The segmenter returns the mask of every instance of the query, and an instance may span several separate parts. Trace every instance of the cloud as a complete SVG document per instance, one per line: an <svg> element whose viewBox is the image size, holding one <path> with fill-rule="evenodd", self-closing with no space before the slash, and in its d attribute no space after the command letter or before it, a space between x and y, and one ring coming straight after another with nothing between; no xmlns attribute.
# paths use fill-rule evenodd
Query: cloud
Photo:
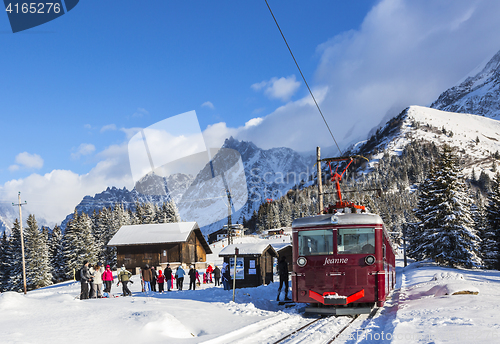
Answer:
<svg viewBox="0 0 500 344"><path fill-rule="evenodd" d="M101 128L100 131L102 133L106 131L113 131L117 130L116 125L114 124L108 124L110 125L106 125Z"/></svg>
<svg viewBox="0 0 500 344"><path fill-rule="evenodd" d="M17 165L13 164L15 165L10 165L8 169L10 170L8 171L14 172L20 169L20 167L21 166Z"/></svg>
<svg viewBox="0 0 500 344"><path fill-rule="evenodd" d="M142 129L143 128L137 127L133 127L135 128L120 128L120 131L124 132L126 136L127 140L131 139L134 135Z"/></svg>
<svg viewBox="0 0 500 344"><path fill-rule="evenodd" d="M497 15L500 11L500 2L476 0L413 1L393 0L382 0L366 15L359 29L345 32L332 37L317 47L316 54L319 60L314 76L305 75L316 97L319 88L324 92L320 107L341 149L345 149L351 144L366 139L372 129L384 123L410 105L428 106L444 91L455 84L486 59L490 58L500 49L500 22ZM309 104L309 95L300 101L290 102L265 116L259 126L239 131L236 138L250 140L262 148L285 146L298 150L312 150L316 146L333 146L334 142L316 107ZM277 97L279 93L271 91L270 86L273 79L252 85L253 90L264 90Z"/></svg>
<svg viewBox="0 0 500 344"><path fill-rule="evenodd" d="M268 81L264 81L251 85L251 88L257 91L264 89L264 94L268 96L271 99L279 99L285 102L289 100L293 96L300 86L300 82L296 81L295 75L292 75L286 78L282 77L278 79L279 78L274 77Z"/></svg>
<svg viewBox="0 0 500 344"><path fill-rule="evenodd" d="M11 172L16 171L22 168L33 169L39 169L43 167L44 161L39 154L31 154L27 152L22 152L17 155L15 159L16 164L8 167Z"/></svg>
<svg viewBox="0 0 500 344"><path fill-rule="evenodd" d="M205 107L207 107L211 109L214 109L215 108L213 104L214 103L209 102L211 101L207 101L205 102L200 106Z"/></svg>
<svg viewBox="0 0 500 344"><path fill-rule="evenodd" d="M95 151L95 147L93 144L83 143L76 149L76 152L72 153L71 154L71 158L74 159L78 159L82 156L88 155L93 153Z"/></svg>
<svg viewBox="0 0 500 344"><path fill-rule="evenodd" d="M137 109L132 115L132 117L136 117L140 118L145 116L148 115L149 115L149 113L146 109L142 108L137 108Z"/></svg>

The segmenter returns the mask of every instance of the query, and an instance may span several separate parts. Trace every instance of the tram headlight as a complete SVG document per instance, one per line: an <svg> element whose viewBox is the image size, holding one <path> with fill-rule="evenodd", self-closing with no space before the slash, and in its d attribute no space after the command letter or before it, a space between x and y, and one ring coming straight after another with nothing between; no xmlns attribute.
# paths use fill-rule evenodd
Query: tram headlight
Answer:
<svg viewBox="0 0 500 344"><path fill-rule="evenodd" d="M374 264L376 259L375 258L373 255L369 255L365 257L365 262L367 265L371 265Z"/></svg>
<svg viewBox="0 0 500 344"><path fill-rule="evenodd" d="M300 267L304 267L307 263L307 259L304 257L299 257L297 260L297 265Z"/></svg>

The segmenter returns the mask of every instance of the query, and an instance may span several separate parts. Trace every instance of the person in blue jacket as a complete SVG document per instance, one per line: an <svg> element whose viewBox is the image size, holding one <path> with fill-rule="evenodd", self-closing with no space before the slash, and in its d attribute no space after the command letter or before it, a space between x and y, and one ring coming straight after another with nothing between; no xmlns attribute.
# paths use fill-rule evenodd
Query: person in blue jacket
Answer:
<svg viewBox="0 0 500 344"><path fill-rule="evenodd" d="M185 274L185 272L182 267L183 266L179 266L176 271L175 275L176 281L176 285L178 290L182 290L183 286L183 282Z"/></svg>

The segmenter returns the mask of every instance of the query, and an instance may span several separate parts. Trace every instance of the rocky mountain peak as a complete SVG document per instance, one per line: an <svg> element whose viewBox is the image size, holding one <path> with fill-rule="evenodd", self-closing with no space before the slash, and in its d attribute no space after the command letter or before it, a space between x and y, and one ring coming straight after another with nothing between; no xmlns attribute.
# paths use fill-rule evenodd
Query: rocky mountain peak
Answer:
<svg viewBox="0 0 500 344"><path fill-rule="evenodd" d="M500 117L500 52L499 50L480 72L473 76L468 77L460 84L449 89L442 93L436 101L432 103L431 108L452 112L474 114L492 118L496 118Z"/></svg>

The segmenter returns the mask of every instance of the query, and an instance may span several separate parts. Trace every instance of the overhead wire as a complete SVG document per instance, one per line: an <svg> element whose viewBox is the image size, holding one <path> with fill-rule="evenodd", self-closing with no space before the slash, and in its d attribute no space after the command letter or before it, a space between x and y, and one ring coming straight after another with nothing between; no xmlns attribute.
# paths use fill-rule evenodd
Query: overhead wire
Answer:
<svg viewBox="0 0 500 344"><path fill-rule="evenodd" d="M267 0L265 0L267 6L281 35L289 51L304 82L309 91L310 94L326 126L332 137L334 142L340 153L342 156L342 152L329 126L325 117L322 112L318 103L315 98L313 93L307 82L305 77L302 72L296 59L278 23L276 18L273 13Z"/></svg>

